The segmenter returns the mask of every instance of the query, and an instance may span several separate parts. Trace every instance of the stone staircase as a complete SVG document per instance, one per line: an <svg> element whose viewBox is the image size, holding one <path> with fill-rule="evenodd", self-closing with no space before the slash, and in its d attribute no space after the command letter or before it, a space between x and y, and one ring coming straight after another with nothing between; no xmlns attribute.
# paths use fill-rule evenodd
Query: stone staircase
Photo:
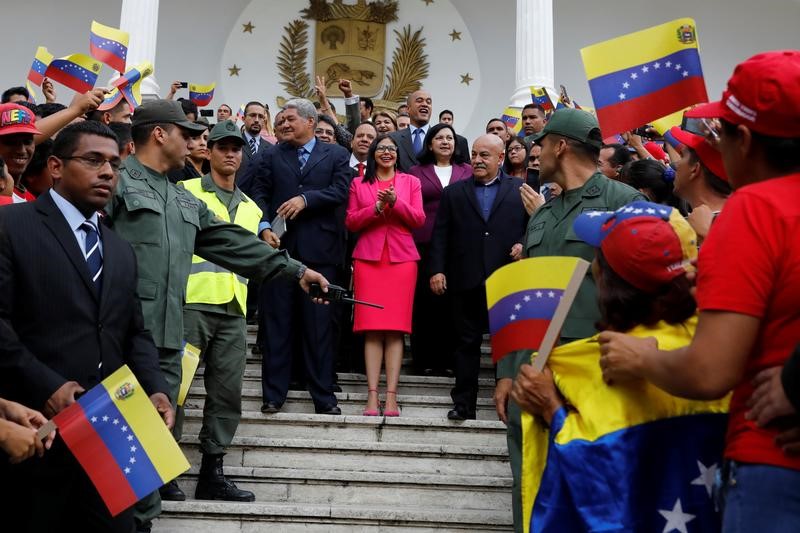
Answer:
<svg viewBox="0 0 800 533"><path fill-rule="evenodd" d="M316 415L308 392L291 391L280 413L268 415L261 414L260 357L248 355L243 388L243 417L237 435L225 458L225 473L241 487L256 493L256 503L213 502L189 499L185 502L163 502L163 515L154 525L154 531L173 532L341 532L512 531L510 476L503 424L497 421L491 397L494 381L488 355L482 361L477 421L451 422L445 416L451 405L449 393L453 378L401 375L398 398L403 416L396 418L360 416L366 400L366 380L362 374L339 373L341 416ZM178 479L187 496L193 496L200 463L198 433L201 425L204 394L201 366L187 398L184 437L181 444L193 468ZM249 343L255 342L255 331L250 328Z"/></svg>

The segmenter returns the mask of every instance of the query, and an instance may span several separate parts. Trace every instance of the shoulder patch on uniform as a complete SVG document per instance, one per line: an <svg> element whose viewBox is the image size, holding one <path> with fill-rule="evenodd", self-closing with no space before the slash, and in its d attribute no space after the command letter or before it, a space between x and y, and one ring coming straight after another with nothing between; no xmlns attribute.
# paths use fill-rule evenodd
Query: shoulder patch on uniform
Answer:
<svg viewBox="0 0 800 533"><path fill-rule="evenodd" d="M585 192L585 194L590 195L596 195L600 193L601 191L600 187L596 185L591 185Z"/></svg>
<svg viewBox="0 0 800 533"><path fill-rule="evenodd" d="M609 208L604 206L588 206L580 208L582 213L596 211L609 211Z"/></svg>
<svg viewBox="0 0 800 533"><path fill-rule="evenodd" d="M133 169L128 169L128 174L132 177L138 179L143 174L138 169L132 168Z"/></svg>
<svg viewBox="0 0 800 533"><path fill-rule="evenodd" d="M176 200L179 206L192 209L197 209L198 205L197 203L189 198L183 197L178 197Z"/></svg>
<svg viewBox="0 0 800 533"><path fill-rule="evenodd" d="M149 190L143 190L139 189L129 186L125 188L124 194L129 195L139 195L151 199L156 199L156 195L153 191Z"/></svg>
<svg viewBox="0 0 800 533"><path fill-rule="evenodd" d="M533 231L537 231L543 228L545 228L544 227L546 223L543 221L533 225L534 226L530 229Z"/></svg>

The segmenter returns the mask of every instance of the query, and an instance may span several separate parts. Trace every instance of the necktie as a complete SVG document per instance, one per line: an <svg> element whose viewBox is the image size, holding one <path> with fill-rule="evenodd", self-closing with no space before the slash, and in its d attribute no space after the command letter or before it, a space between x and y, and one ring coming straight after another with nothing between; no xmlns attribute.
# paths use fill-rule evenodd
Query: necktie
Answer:
<svg viewBox="0 0 800 533"><path fill-rule="evenodd" d="M297 150L300 169L302 170L307 161L308 156L307 155L308 153L304 146L302 147Z"/></svg>
<svg viewBox="0 0 800 533"><path fill-rule="evenodd" d="M99 294L102 278L103 262L99 245L99 235L97 229L92 222L87 220L79 227L86 233L85 246L85 257L91 278Z"/></svg>
<svg viewBox="0 0 800 533"><path fill-rule="evenodd" d="M257 150L256 139L252 136L249 141L249 143L251 155L256 155Z"/></svg>
<svg viewBox="0 0 800 533"><path fill-rule="evenodd" d="M422 152L423 146L423 131L421 128L417 128L413 133L414 135L413 144L414 150L416 155L418 155Z"/></svg>
<svg viewBox="0 0 800 533"><path fill-rule="evenodd" d="M359 177L363 177L364 175L365 166L364 163L359 162L357 165L358 178Z"/></svg>

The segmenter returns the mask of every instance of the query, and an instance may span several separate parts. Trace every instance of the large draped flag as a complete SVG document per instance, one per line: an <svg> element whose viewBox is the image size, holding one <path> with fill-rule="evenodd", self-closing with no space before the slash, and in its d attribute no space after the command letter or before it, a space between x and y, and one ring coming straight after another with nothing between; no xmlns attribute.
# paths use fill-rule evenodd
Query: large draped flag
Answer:
<svg viewBox="0 0 800 533"><path fill-rule="evenodd" d="M683 18L583 48L581 54L599 122L604 136L608 136L630 130L694 104L707 101L707 94L699 54L695 21L689 18Z"/></svg>
<svg viewBox="0 0 800 533"><path fill-rule="evenodd" d="M189 100L199 107L207 106L212 101L215 87L215 83L208 85L189 84Z"/></svg>
<svg viewBox="0 0 800 533"><path fill-rule="evenodd" d="M90 52L93 57L109 66L113 69L121 73L125 71L129 38L129 34L119 29L103 25L96 21L92 21L90 32Z"/></svg>
<svg viewBox="0 0 800 533"><path fill-rule="evenodd" d="M40 87L44 79L47 68L53 59L53 55L49 53L46 47L38 46L31 67L28 74L27 79Z"/></svg>
<svg viewBox="0 0 800 533"><path fill-rule="evenodd" d="M158 488L189 469L189 464L147 395L127 366L123 366L78 399L78 401L56 415L53 419L65 443L89 476L112 515L115 516Z"/></svg>
<svg viewBox="0 0 800 533"><path fill-rule="evenodd" d="M521 109L514 107L506 107L501 116L501 120L505 123L509 130L515 134L519 134L522 129L522 124Z"/></svg>
<svg viewBox="0 0 800 533"><path fill-rule="evenodd" d="M98 108L101 111L112 109L124 98L130 106L131 110L134 110L140 106L142 102L141 93L141 81L153 73L153 67L150 62L146 61L129 70L111 83L113 88Z"/></svg>
<svg viewBox="0 0 800 533"><path fill-rule="evenodd" d="M52 60L46 70L45 75L51 79L60 83L74 90L79 93L84 93L91 90L94 86L101 68L100 64L92 58L84 54L73 54L64 57Z"/></svg>
<svg viewBox="0 0 800 533"><path fill-rule="evenodd" d="M495 271L486 281L486 288L493 362L497 361L509 353L519 350L541 350L545 355L551 349L558 337L563 322L589 267L589 263L577 257L539 257L516 261Z"/></svg>
<svg viewBox="0 0 800 533"><path fill-rule="evenodd" d="M558 389L569 406L556 413L549 428L539 419L523 412L523 462L521 486L525 532L607 532L648 531L711 532L720 530L712 499L714 477L721 463L727 419L728 399L704 402L677 398L644 381L609 386L604 383L599 363L600 352L596 336L557 347L551 353L547 364L552 371ZM698 320L694 317L683 324L671 325L661 322L652 327L638 326L627 333L637 337L655 337L661 349L670 350L689 345Z"/></svg>

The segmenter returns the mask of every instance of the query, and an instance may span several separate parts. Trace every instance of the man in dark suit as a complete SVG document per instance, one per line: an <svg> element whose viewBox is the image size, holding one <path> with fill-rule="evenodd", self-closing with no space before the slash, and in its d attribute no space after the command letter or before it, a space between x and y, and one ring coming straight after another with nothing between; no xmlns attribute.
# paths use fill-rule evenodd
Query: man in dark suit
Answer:
<svg viewBox="0 0 800 533"><path fill-rule="evenodd" d="M432 236L429 265L431 291L439 295L449 290L453 303L456 338L455 357L455 386L450 393L455 407L447 414L450 420L474 419L476 415L481 342L483 333L488 331L488 313L486 305L485 280L498 268L522 257L522 243L528 218L519 193L523 180L505 175L501 169L504 156L504 143L495 135L487 134L478 138L473 145L472 158L473 177L448 186L443 191Z"/></svg>
<svg viewBox="0 0 800 533"><path fill-rule="evenodd" d="M268 149L272 144L261 137L261 132L265 127L265 123L267 116L266 108L260 102L252 101L246 104L244 111L244 124L242 128L242 133L245 140L246 141L242 151L242 163L236 175L237 182L251 162L256 159L262 153Z"/></svg>
<svg viewBox="0 0 800 533"><path fill-rule="evenodd" d="M403 172L408 172L411 167L419 164L418 157L423 150L425 137L430 127L430 121L432 109L432 99L430 93L421 89L414 92L407 97L408 112L410 119L410 126L389 134L398 145L397 160L397 168ZM458 136L454 163L464 163L469 161L468 155L469 149L465 138Z"/></svg>
<svg viewBox="0 0 800 533"><path fill-rule="evenodd" d="M275 248L282 247L331 280L335 277L337 267L344 261L344 233L337 209L346 202L352 173L348 165L349 152L340 145L321 143L313 136L318 115L312 103L304 99L293 99L286 103L283 113L283 142L262 153L249 167L242 178L243 183L249 183L252 197L263 211L264 218L259 228L259 235ZM287 396L294 346L300 345L306 373L306 382L317 412L321 414L341 414L333 391L334 335L331 306L310 305L312 301L289 283L276 279L262 285L259 315L263 330L262 412L273 413L279 411ZM277 214L285 218L287 230L282 239L272 230L270 223Z"/></svg>
<svg viewBox="0 0 800 533"><path fill-rule="evenodd" d="M137 266L132 246L99 223L98 213L112 196L120 163L119 151L114 133L100 122L86 121L67 127L59 133L47 164L55 182L52 190L41 195L36 202L5 207L0 212L0 326L0 396L40 410L51 417L76 401L76 396L93 387L124 364L129 366L169 427L175 419L167 394L167 385L158 365L158 353L150 334L144 326L140 302L136 294ZM132 531L133 523L132 509L112 518L90 480L59 437L42 459L33 459L4 471L0 499L5 516L13 516L16 531L49 531L72 527L94 531Z"/></svg>

